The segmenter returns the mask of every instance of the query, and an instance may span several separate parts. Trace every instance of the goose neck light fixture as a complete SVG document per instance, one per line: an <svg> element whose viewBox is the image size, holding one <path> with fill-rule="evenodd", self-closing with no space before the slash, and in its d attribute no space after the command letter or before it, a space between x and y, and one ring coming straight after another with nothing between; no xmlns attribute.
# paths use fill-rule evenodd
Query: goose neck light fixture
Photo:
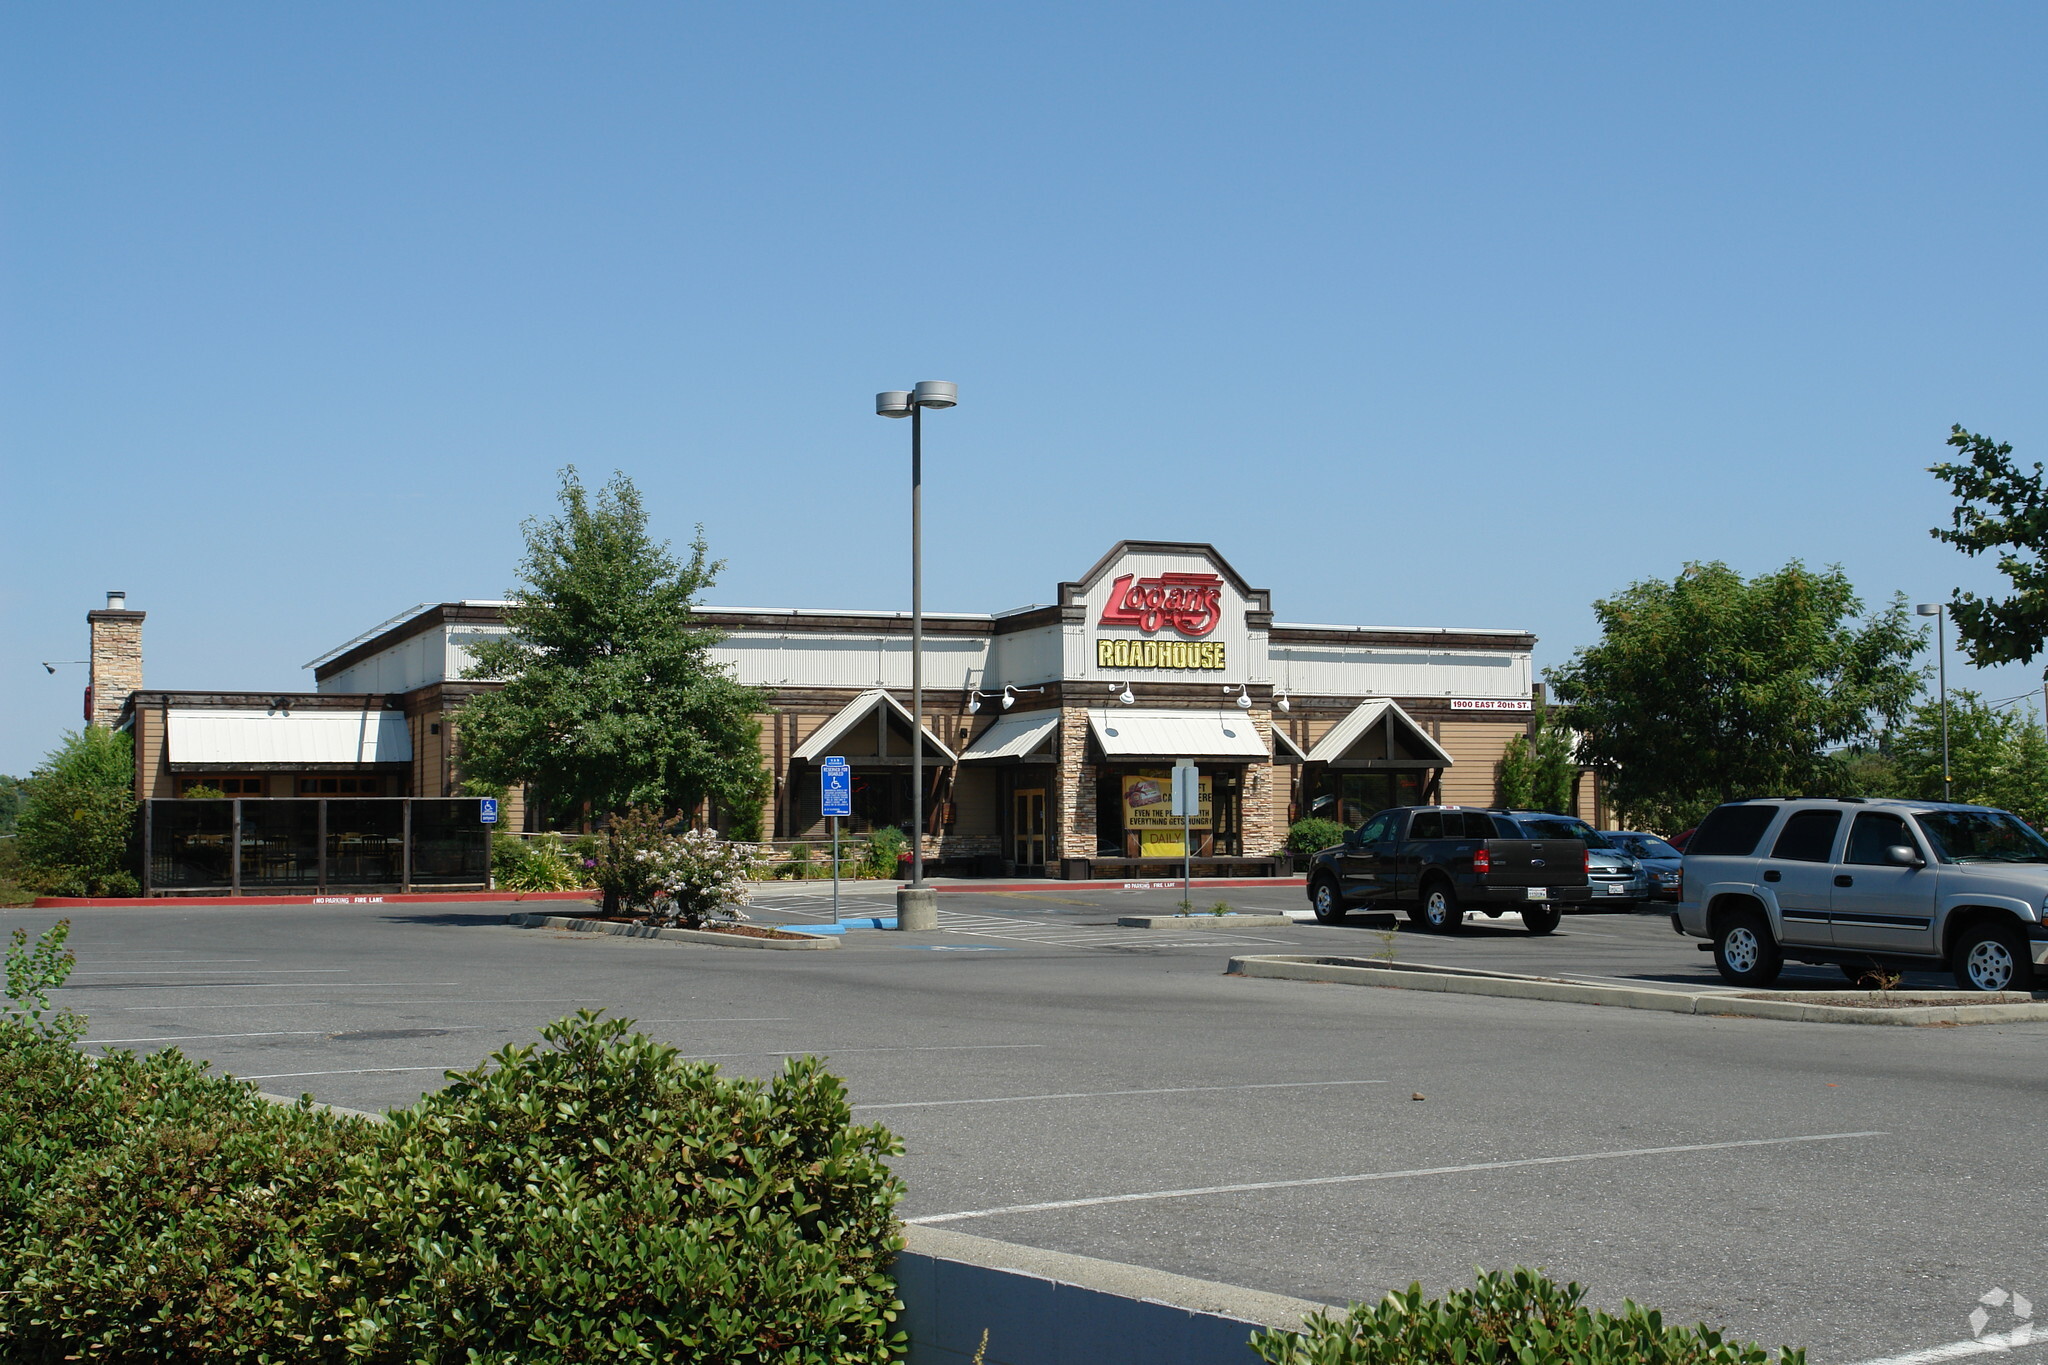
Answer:
<svg viewBox="0 0 2048 1365"><path fill-rule="evenodd" d="M912 759L912 867L911 888L923 890L923 764L922 653L921 530L921 422L924 409L946 409L957 405L957 385L943 381L921 381L910 391L882 391L875 396L876 415L894 418L911 417L912 690L913 694Z"/></svg>

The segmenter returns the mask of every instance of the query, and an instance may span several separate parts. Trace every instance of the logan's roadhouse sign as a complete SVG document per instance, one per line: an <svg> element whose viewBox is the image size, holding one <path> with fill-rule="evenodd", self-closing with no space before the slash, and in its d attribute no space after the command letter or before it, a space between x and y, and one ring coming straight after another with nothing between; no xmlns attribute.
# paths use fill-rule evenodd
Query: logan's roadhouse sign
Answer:
<svg viewBox="0 0 2048 1365"><path fill-rule="evenodd" d="M1223 670L1227 667L1226 647L1223 641L1202 639L1213 632L1223 617L1223 579L1215 573L1164 572L1148 578L1126 573L1115 578L1097 626L1135 628L1148 638L1098 637L1097 666L1107 669ZM1161 631L1173 632L1165 638L1158 638Z"/></svg>

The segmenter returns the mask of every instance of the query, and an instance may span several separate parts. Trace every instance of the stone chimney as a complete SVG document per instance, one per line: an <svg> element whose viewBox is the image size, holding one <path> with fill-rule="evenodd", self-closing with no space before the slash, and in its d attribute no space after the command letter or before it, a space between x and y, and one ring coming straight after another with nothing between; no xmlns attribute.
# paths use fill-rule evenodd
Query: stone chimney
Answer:
<svg viewBox="0 0 2048 1365"><path fill-rule="evenodd" d="M85 719L89 725L111 727L116 721L127 698L143 684L141 635L145 613L126 609L124 591L108 591L106 608L88 612L90 643L90 681L86 696Z"/></svg>

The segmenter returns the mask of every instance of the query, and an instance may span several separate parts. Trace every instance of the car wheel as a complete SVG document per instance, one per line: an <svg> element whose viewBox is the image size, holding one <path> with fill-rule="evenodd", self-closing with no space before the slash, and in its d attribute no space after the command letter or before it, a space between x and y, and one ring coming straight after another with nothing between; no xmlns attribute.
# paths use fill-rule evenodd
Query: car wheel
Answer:
<svg viewBox="0 0 2048 1365"><path fill-rule="evenodd" d="M1531 905L1522 911L1522 918L1529 933L1533 935L1548 935L1558 927L1561 921L1561 912L1554 904Z"/></svg>
<svg viewBox="0 0 2048 1365"><path fill-rule="evenodd" d="M1783 967L1782 954L1763 915L1755 910L1741 910L1725 915L1715 942L1715 962L1720 975L1731 984L1743 986L1766 986L1777 979Z"/></svg>
<svg viewBox="0 0 2048 1365"><path fill-rule="evenodd" d="M1425 890L1422 905L1423 920L1432 931L1447 934L1456 934L1461 928L1463 914L1454 891L1447 883L1433 882Z"/></svg>
<svg viewBox="0 0 2048 1365"><path fill-rule="evenodd" d="M1983 921L1966 929L1956 942L1952 957L1956 982L1962 990L1981 992L2032 989L2033 966L2028 957L2024 940L2010 925L1996 921Z"/></svg>
<svg viewBox="0 0 2048 1365"><path fill-rule="evenodd" d="M1349 907L1335 882L1331 878L1324 877L1317 880L1311 889L1310 897L1315 918L1319 923L1330 924L1342 922L1346 917Z"/></svg>

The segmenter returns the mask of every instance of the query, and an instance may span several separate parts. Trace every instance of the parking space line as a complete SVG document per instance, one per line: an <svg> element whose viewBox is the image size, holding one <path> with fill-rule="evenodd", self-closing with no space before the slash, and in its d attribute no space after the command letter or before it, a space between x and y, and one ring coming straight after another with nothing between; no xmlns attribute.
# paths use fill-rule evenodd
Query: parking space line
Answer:
<svg viewBox="0 0 2048 1365"><path fill-rule="evenodd" d="M112 990L157 989L195 990L272 989L301 988L307 983L190 983L137 983L74 986L67 983L61 990ZM360 987L457 987L470 983L462 982L353 982L348 984Z"/></svg>
<svg viewBox="0 0 2048 1365"><path fill-rule="evenodd" d="M257 1075L230 1073L234 1079L248 1081L342 1075L371 1074L429 1071L444 1072L464 1069L464 1064L458 1063L448 1065L388 1067L303 1072L299 1073L273 1073Z"/></svg>
<svg viewBox="0 0 2048 1365"><path fill-rule="evenodd" d="M1726 1141L1506 1160L1363 1174L1302 1178L1177 1189L1015 1205L910 1218L904 1222L923 1225L994 1216L1213 1195L1381 1181L1596 1161L1888 1136L1881 1130Z"/></svg>
<svg viewBox="0 0 2048 1365"><path fill-rule="evenodd" d="M1893 1356L1860 1362L1859 1365L1937 1365L1941 1362L1977 1355L2009 1352L2016 1347L2048 1342L2048 1328L2038 1329L2028 1322L2007 1333L1988 1333L1983 1336Z"/></svg>
<svg viewBox="0 0 2048 1365"><path fill-rule="evenodd" d="M1066 1092L1046 1094L959 1099L855 1104L854 1110L895 1109L990 1104L1051 1100L1290 1088L1310 1088L1388 1084L1384 1079L1282 1083L1254 1083L1234 1085L1211 1085L1117 1090L1102 1092Z"/></svg>
<svg viewBox="0 0 2048 1365"><path fill-rule="evenodd" d="M193 1041L284 1036L323 1035L332 1031L324 1029L307 1030L269 1031L205 1035L168 1036L143 1038L85 1039L84 1043L103 1046L138 1043L165 1043ZM458 1026L464 1031L472 1030L477 1026Z"/></svg>
<svg viewBox="0 0 2048 1365"><path fill-rule="evenodd" d="M78 968L73 975L141 976L146 975L206 975L210 976L237 975L219 971L197 972L184 972L172 969L128 970L113 970ZM348 969L265 969L262 974L344 974Z"/></svg>

